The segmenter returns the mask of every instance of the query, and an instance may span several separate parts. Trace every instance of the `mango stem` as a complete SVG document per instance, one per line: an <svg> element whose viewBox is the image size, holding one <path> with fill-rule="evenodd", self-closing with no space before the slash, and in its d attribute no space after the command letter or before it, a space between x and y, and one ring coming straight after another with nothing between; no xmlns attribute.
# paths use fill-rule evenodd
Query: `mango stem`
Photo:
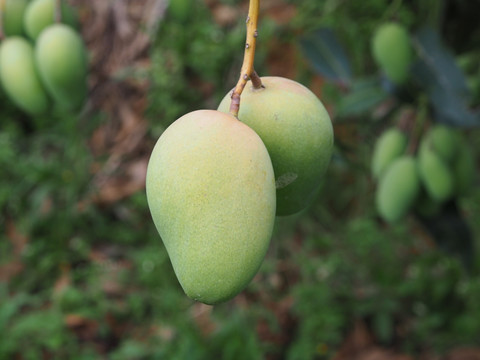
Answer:
<svg viewBox="0 0 480 360"><path fill-rule="evenodd" d="M257 88L261 88L262 84L260 78L256 73L254 69L254 60L256 45L256 40L258 36L258 30L259 4L260 0L250 0L248 14L246 22L247 32L244 57L239 79L232 93L231 98L232 99L230 108L230 112L233 116L238 117L241 95L249 79L251 79L254 87Z"/></svg>
<svg viewBox="0 0 480 360"><path fill-rule="evenodd" d="M4 2L2 1L0 1L0 42L2 39L3 41L5 37L4 30L3 18L4 16Z"/></svg>
<svg viewBox="0 0 480 360"><path fill-rule="evenodd" d="M61 2L61 0L55 0L54 15L54 22L59 23L61 23L62 19Z"/></svg>

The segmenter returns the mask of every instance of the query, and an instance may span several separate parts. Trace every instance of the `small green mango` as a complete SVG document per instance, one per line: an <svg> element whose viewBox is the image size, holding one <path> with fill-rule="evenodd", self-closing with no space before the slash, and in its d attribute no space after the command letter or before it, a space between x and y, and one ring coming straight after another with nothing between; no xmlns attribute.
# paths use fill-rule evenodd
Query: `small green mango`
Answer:
<svg viewBox="0 0 480 360"><path fill-rule="evenodd" d="M281 216L294 214L306 208L314 198L332 157L334 137L332 124L328 113L318 98L308 89L297 82L279 77L261 77L264 88L256 90L249 81L241 96L241 102L238 119L250 127L258 134L265 144L271 157L276 177L277 197L277 215ZM231 101L230 94L227 94L220 104L218 110L228 114Z"/></svg>
<svg viewBox="0 0 480 360"><path fill-rule="evenodd" d="M32 115L38 115L46 112L49 108L50 101L46 92L37 73L34 60L34 51L32 45L22 37L14 36L4 40L0 48L0 78L5 92L12 101L22 110Z"/></svg>
<svg viewBox="0 0 480 360"><path fill-rule="evenodd" d="M47 90L54 100L59 109L69 111L78 109L83 103L86 97L87 89L87 62L86 49L82 39L77 32L70 27L63 24L54 24L45 29L38 38L35 50L35 58L40 76Z"/></svg>
<svg viewBox="0 0 480 360"><path fill-rule="evenodd" d="M397 128L390 128L383 133L378 139L373 150L372 161L372 174L374 178L378 179L395 159L403 155L407 146L407 135Z"/></svg>
<svg viewBox="0 0 480 360"><path fill-rule="evenodd" d="M378 188L376 194L376 202L377 210L382 218L388 222L392 223L397 221L404 217L413 206L418 198L421 189L415 160L412 156L404 155L393 161L379 181Z"/></svg>
<svg viewBox="0 0 480 360"><path fill-rule="evenodd" d="M421 142L418 158L418 166L420 177L427 193L433 199L439 202L443 202L450 198L453 194L454 186L453 175L446 162L435 152L426 139Z"/></svg>
<svg viewBox="0 0 480 360"><path fill-rule="evenodd" d="M149 161L146 180L147 199L153 220L169 254L173 268L184 291L190 298L208 304L215 304L229 300L243 290L259 269L269 245L275 218L275 183L272 165L266 147L255 132L232 116L211 110L198 110L183 116L168 127L156 143Z"/></svg>
<svg viewBox="0 0 480 360"><path fill-rule="evenodd" d="M4 34L7 36L24 35L23 24L23 19L25 10L28 4L28 0L0 0L0 6L3 11L3 26Z"/></svg>
<svg viewBox="0 0 480 360"><path fill-rule="evenodd" d="M381 25L375 32L372 41L372 52L374 59L384 72L388 78L397 84L403 84L408 77L410 65L412 61L413 55L410 39L407 29L398 23L390 22Z"/></svg>
<svg viewBox="0 0 480 360"><path fill-rule="evenodd" d="M32 0L26 8L23 21L25 32L31 39L35 41L43 30L49 26L55 23L55 5L56 0ZM78 20L77 15L74 9L63 0L61 3L61 22L70 26L76 29L78 28Z"/></svg>
<svg viewBox="0 0 480 360"><path fill-rule="evenodd" d="M434 125L427 135L427 141L430 141L430 144L434 151L447 163L451 163L455 160L458 149L461 142L460 134L455 130L445 125Z"/></svg>
<svg viewBox="0 0 480 360"><path fill-rule="evenodd" d="M404 217L413 206L418 198L421 188L416 166L416 160L411 156L405 155L393 161L379 181L378 188L376 194L376 202L377 210L381 217L386 221L392 223L397 221Z"/></svg>
<svg viewBox="0 0 480 360"><path fill-rule="evenodd" d="M473 152L470 148L466 143L461 143L458 149L458 153L455 161L453 165L453 170L455 186L455 191L456 195L461 196L466 195L470 191L474 184L476 167Z"/></svg>

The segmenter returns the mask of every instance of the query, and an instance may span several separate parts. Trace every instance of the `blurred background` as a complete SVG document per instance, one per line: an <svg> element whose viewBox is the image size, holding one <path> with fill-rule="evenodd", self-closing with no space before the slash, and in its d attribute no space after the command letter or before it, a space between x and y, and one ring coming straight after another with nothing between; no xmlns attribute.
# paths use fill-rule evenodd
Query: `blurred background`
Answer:
<svg viewBox="0 0 480 360"><path fill-rule="evenodd" d="M236 84L243 57L248 0L73 0L67 2L78 17L77 29L88 50L88 93L80 112L49 111L33 117L16 106L3 89L0 93L0 359L329 359L396 360L421 359L480 360L480 189L479 185L480 143L480 33L478 0L362 0L262 0L255 68L259 74L289 77L307 86L322 100L331 115L335 134L335 151L317 199L308 209L297 215L277 219L269 251L259 272L247 288L230 302L211 307L187 299L176 279L164 247L150 217L145 194L145 172L152 147L165 128L183 114L198 109L216 109L220 100ZM459 132L473 159L473 181L467 192L439 204L435 211L426 213L412 209L396 223L385 222L376 209L377 182L371 174L371 161L377 139L388 129L398 125L407 130L413 149L430 127L442 123ZM395 21L407 29L412 46L413 60L406 80L400 85L391 81L372 56L372 37L382 23Z"/></svg>

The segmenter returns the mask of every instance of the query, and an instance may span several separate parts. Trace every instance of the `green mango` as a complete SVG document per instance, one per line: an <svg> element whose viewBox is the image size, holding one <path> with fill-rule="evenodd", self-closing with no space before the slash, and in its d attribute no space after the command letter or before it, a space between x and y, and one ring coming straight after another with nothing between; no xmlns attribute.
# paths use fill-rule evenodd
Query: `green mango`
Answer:
<svg viewBox="0 0 480 360"><path fill-rule="evenodd" d="M15 103L22 110L32 115L39 115L45 113L49 108L50 101L46 92L37 73L34 60L34 50L32 46L28 41L21 37L13 36L4 40L0 48L0 78L5 92L14 104Z"/></svg>
<svg viewBox="0 0 480 360"><path fill-rule="evenodd" d="M420 193L421 188L416 166L416 160L411 156L405 155L393 161L380 179L376 195L376 205L379 215L386 221L392 223L397 221L405 216L415 203Z"/></svg>
<svg viewBox="0 0 480 360"><path fill-rule="evenodd" d="M377 64L384 72L388 78L398 85L402 84L407 80L411 63L413 58L413 53L409 35L407 29L403 26L397 23L391 22L383 24L376 30L372 39L372 55Z"/></svg>
<svg viewBox="0 0 480 360"><path fill-rule="evenodd" d="M395 159L403 155L406 150L408 140L406 134L401 131L397 128L390 128L383 133L377 140L373 151L372 160L372 174L374 178L378 179Z"/></svg>
<svg viewBox="0 0 480 360"><path fill-rule="evenodd" d="M459 196L464 196L470 191L474 184L476 167L475 160L473 153L469 146L465 143L461 143L458 149L458 153L455 161L453 165L453 169L455 188L455 194Z"/></svg>
<svg viewBox="0 0 480 360"><path fill-rule="evenodd" d="M148 166L146 180L146 191L148 203L154 223L167 249L173 268L184 291L190 298L208 304L215 304L229 300L244 289L259 269L269 245L275 218L275 184L272 164L264 144L255 132L232 116L212 110L199 110L184 115L167 128L155 145Z"/></svg>
<svg viewBox="0 0 480 360"><path fill-rule="evenodd" d="M453 195L454 187L454 181L452 173L447 164L433 149L427 138L421 142L418 158L418 166L420 177L427 193L433 199L439 202L443 202L449 199Z"/></svg>
<svg viewBox="0 0 480 360"><path fill-rule="evenodd" d="M87 89L87 60L86 49L82 39L77 32L67 25L61 24L54 24L45 29L38 38L35 50L35 59L40 76L47 90L54 100L59 109L69 111L76 110L83 104L86 97Z"/></svg>
<svg viewBox="0 0 480 360"><path fill-rule="evenodd" d="M43 30L49 26L55 23L55 5L56 0L32 0L26 8L23 21L25 32L31 39L35 41ZM61 3L61 22L70 26L76 29L78 28L78 20L76 12L67 2L63 1Z"/></svg>
<svg viewBox="0 0 480 360"><path fill-rule="evenodd" d="M271 157L276 177L277 197L277 215L281 216L294 214L306 208L313 199L330 162L333 150L334 137L332 124L328 113L318 98L308 89L297 82L279 77L261 77L264 88L256 90L249 81L242 94L238 119L254 130L261 138L265 144ZM218 110L228 114L231 101L228 93L219 105Z"/></svg>
<svg viewBox="0 0 480 360"><path fill-rule="evenodd" d="M28 4L28 0L0 0L0 6L2 10L3 18L3 26L4 34L7 36L24 35L23 24L23 19L25 10Z"/></svg>
<svg viewBox="0 0 480 360"><path fill-rule="evenodd" d="M451 163L455 160L456 156L461 140L459 132L445 125L436 125L427 133L427 138L431 146L436 153L447 163Z"/></svg>

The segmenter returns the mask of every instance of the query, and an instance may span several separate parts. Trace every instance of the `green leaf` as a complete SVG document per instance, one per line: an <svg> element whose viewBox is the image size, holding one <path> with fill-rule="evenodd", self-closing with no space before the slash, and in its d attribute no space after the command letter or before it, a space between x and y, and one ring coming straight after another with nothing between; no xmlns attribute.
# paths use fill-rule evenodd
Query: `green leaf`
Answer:
<svg viewBox="0 0 480 360"><path fill-rule="evenodd" d="M323 76L330 80L348 84L352 81L351 67L345 51L332 30L327 28L321 28L312 33L307 35L300 39L300 45L303 52L312 65L314 70Z"/></svg>
<svg viewBox="0 0 480 360"><path fill-rule="evenodd" d="M382 88L377 79L363 79L355 82L353 85L350 93L349 93L341 99L338 105L338 116L345 116L361 114L368 111L373 107L386 99L389 95Z"/></svg>
<svg viewBox="0 0 480 360"><path fill-rule="evenodd" d="M426 91L434 108L436 121L459 127L473 127L480 126L480 112L475 112L470 110L467 105L470 101L472 96L468 88L465 77L458 66L453 55L445 46L442 42L439 33L428 27L424 27L416 34L414 42L419 58L412 68L413 75L417 81Z"/></svg>

